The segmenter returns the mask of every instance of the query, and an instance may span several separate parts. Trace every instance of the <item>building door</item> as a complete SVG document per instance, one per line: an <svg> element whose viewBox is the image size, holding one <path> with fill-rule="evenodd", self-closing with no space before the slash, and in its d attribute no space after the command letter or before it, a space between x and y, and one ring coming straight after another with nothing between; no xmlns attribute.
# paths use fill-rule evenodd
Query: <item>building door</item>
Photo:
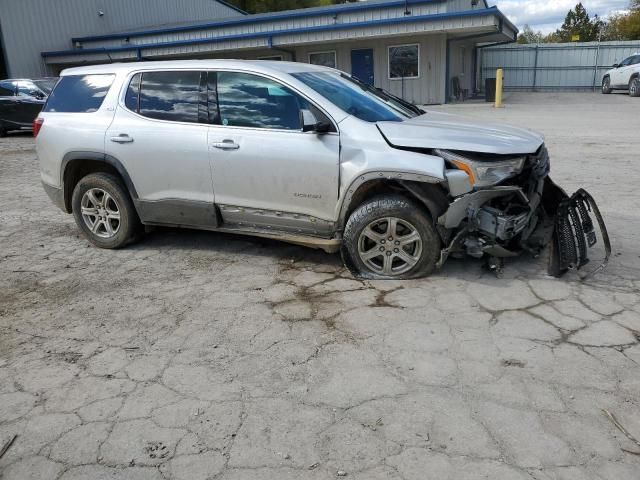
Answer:
<svg viewBox="0 0 640 480"><path fill-rule="evenodd" d="M374 85L374 53L373 49L358 49L351 51L352 75L362 82L370 85Z"/></svg>

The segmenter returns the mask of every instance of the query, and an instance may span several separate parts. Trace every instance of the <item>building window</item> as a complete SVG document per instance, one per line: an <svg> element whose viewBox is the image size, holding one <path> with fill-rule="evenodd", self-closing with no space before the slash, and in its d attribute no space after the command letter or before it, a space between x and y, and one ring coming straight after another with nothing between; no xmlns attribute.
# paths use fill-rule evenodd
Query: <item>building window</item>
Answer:
<svg viewBox="0 0 640 480"><path fill-rule="evenodd" d="M314 52L309 54L309 63L315 65L323 66L333 68L337 68L336 55L336 51L327 51L323 52Z"/></svg>
<svg viewBox="0 0 640 480"><path fill-rule="evenodd" d="M258 60L277 61L283 61L283 56L281 55L277 55L273 56L268 56L258 57Z"/></svg>
<svg viewBox="0 0 640 480"><path fill-rule="evenodd" d="M388 47L389 75L389 79L418 78L420 75L420 51L418 43L409 45L392 46Z"/></svg>

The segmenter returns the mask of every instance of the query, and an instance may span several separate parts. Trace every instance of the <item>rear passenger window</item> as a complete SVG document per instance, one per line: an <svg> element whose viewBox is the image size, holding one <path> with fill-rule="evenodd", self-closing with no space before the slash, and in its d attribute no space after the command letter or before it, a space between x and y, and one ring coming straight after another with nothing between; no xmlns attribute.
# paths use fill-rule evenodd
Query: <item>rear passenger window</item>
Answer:
<svg viewBox="0 0 640 480"><path fill-rule="evenodd" d="M43 111L51 112L90 113L98 110L101 106L113 82L115 76L111 74L102 74L98 75L75 75L62 77L49 97Z"/></svg>
<svg viewBox="0 0 640 480"><path fill-rule="evenodd" d="M201 107L200 96L201 72L197 71L173 71L169 72L146 72L142 74L139 91L138 109L129 107L135 103L135 76L131 83L125 101L128 101L127 107L134 111L138 111L142 115L150 118L171 121L197 123L201 115L199 111Z"/></svg>

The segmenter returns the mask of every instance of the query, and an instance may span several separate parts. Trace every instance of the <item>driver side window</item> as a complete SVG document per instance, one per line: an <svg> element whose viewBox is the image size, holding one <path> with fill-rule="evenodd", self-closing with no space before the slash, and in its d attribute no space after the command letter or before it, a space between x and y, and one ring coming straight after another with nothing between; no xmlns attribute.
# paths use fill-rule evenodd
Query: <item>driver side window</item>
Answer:
<svg viewBox="0 0 640 480"><path fill-rule="evenodd" d="M307 102L290 89L272 80L256 75L239 72L218 72L217 77L218 106L219 110L219 123L224 126L260 128L266 129L301 130L300 115L300 110L307 107Z"/></svg>

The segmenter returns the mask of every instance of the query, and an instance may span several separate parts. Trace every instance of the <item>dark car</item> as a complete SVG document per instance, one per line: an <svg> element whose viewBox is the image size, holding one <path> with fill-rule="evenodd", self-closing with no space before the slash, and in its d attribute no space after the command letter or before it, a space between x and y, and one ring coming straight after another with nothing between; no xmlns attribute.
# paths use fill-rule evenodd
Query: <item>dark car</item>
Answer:
<svg viewBox="0 0 640 480"><path fill-rule="evenodd" d="M40 112L44 105L57 80L54 78L45 78L43 79L8 79L0 81L0 137L5 136L8 131L15 130L30 130L34 120Z"/></svg>

